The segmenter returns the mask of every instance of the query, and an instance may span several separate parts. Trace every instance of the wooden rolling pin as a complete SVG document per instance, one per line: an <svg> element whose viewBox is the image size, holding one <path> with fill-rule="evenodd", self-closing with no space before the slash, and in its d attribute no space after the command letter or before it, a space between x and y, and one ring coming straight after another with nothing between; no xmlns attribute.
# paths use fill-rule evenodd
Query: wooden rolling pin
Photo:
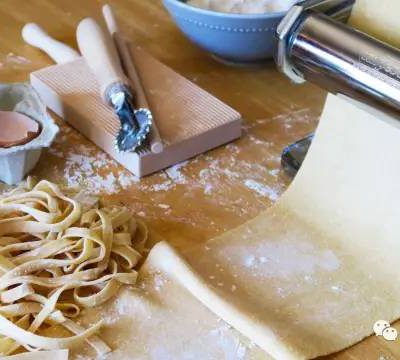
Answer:
<svg viewBox="0 0 400 360"><path fill-rule="evenodd" d="M85 18L79 24L77 28L77 42L82 55L86 61L97 81L100 86L100 93L103 99L104 103L114 110L120 121L120 128L115 139L115 147L118 152L125 152L139 151L144 143L149 137L150 130L152 123L152 115L148 109L138 108L132 87L129 80L125 75L117 50L110 35L103 30L97 22L92 18Z"/></svg>

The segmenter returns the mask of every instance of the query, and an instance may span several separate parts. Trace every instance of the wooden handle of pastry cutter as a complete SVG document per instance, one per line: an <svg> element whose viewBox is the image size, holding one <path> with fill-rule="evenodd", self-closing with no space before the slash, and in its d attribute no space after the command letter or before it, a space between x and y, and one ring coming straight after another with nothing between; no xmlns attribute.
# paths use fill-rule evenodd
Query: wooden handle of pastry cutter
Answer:
<svg viewBox="0 0 400 360"><path fill-rule="evenodd" d="M60 64L70 62L80 58L80 54L75 50L67 45L54 39L47 34L40 26L34 23L28 23L23 27L22 32L22 36L25 42L31 45L40 49L53 59L56 63Z"/></svg>
<svg viewBox="0 0 400 360"><path fill-rule="evenodd" d="M109 32L113 38L120 56L124 68L135 89L137 98L137 103L139 107L149 109L149 105L146 96L140 77L136 69L132 55L128 45L121 35L112 9L110 5L104 5L102 9L104 18ZM161 138L154 119L153 118L153 123L151 128L149 140L150 148L153 153L161 153L164 148Z"/></svg>
<svg viewBox="0 0 400 360"><path fill-rule="evenodd" d="M78 45L82 55L86 60L97 80L100 87L101 94L105 102L109 101L107 94L109 88L117 84L129 86L129 81L123 71L117 51L109 34L102 30L102 29L93 18L84 18L79 24L77 30L77 37Z"/></svg>

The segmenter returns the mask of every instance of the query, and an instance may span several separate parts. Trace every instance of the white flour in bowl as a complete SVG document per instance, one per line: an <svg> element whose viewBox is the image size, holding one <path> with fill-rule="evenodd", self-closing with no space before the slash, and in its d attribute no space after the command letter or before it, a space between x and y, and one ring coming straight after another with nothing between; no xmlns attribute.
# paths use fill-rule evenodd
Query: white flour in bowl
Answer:
<svg viewBox="0 0 400 360"><path fill-rule="evenodd" d="M215 11L220 12L232 13L245 14L255 14L273 12L287 11L293 5L299 1L297 0L188 0L187 4L197 7L201 8Z"/></svg>

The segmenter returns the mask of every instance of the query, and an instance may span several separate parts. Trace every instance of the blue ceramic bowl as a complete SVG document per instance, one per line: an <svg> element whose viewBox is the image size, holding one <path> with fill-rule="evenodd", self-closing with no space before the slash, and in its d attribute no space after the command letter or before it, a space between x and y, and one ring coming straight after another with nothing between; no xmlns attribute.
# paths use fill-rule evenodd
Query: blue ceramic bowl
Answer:
<svg viewBox="0 0 400 360"><path fill-rule="evenodd" d="M275 39L275 32L278 25L283 18L286 12L259 14L230 14L201 9L186 4L184 0L162 0L165 6L183 33L190 39L199 46L217 57L225 61L237 63L248 63L261 62L272 58L273 54Z"/></svg>

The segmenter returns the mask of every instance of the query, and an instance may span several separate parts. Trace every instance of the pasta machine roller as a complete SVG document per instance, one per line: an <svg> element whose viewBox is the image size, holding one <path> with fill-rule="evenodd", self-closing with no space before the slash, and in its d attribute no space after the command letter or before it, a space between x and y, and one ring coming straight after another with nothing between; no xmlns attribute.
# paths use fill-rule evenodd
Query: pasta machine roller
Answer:
<svg viewBox="0 0 400 360"><path fill-rule="evenodd" d="M334 94L341 94L357 100L391 114L400 113L400 54L399 50L345 24L350 16L355 0L307 0L300 2L291 8L278 27L276 35L277 41L275 57L278 68L294 82L300 84L309 81L316 84ZM312 140L312 135L284 149L282 160L283 167L290 173L295 174L303 161Z"/></svg>

